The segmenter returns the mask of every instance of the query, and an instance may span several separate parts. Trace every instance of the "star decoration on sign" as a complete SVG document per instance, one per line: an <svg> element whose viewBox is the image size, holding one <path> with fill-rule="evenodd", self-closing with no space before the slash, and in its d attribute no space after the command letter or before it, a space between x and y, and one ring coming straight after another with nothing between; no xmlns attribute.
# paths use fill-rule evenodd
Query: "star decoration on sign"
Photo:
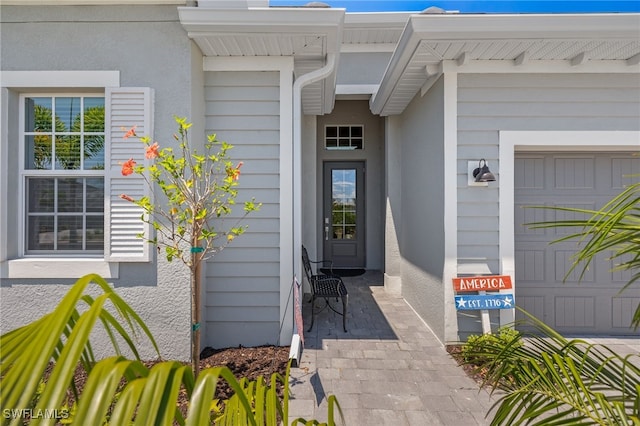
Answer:
<svg viewBox="0 0 640 426"><path fill-rule="evenodd" d="M459 309L461 307L466 307L466 300L465 300L462 298L461 298L457 300L458 305Z"/></svg>
<svg viewBox="0 0 640 426"><path fill-rule="evenodd" d="M513 299L512 299L509 297L505 297L503 300L504 306L508 306L511 307L512 305Z"/></svg>

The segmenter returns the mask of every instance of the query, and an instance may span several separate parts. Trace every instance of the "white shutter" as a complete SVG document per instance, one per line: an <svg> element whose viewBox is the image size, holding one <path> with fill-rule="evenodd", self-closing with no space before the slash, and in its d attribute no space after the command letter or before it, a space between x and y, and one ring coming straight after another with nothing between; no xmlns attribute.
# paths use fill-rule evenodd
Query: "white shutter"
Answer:
<svg viewBox="0 0 640 426"><path fill-rule="evenodd" d="M136 236L139 234L150 235L150 226L141 220L144 211L135 204L120 198L121 193L136 199L151 194L144 178L137 174L123 176L121 172L122 163L132 158L139 164L149 164L145 157L145 146L137 137L122 139L126 131L136 125L136 135L152 137L153 91L149 88L125 88L106 88L105 102L107 109L105 116L105 130L108 143L105 162L105 260L112 262L146 262L151 260L149 242Z"/></svg>

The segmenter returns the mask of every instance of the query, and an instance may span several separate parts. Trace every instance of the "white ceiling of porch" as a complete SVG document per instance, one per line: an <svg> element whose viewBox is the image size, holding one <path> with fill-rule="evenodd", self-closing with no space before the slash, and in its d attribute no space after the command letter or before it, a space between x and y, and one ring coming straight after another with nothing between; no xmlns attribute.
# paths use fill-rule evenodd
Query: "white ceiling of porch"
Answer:
<svg viewBox="0 0 640 426"><path fill-rule="evenodd" d="M438 66L444 61L452 61L461 66L475 61L506 62L527 69L527 65L536 64L566 63L576 72L582 71L579 66L607 61L615 62L627 68L629 72L637 72L640 61L640 15L551 15L541 16L519 15L502 16L490 15L413 15L404 31L379 89L371 103L373 112L385 115L400 114L429 79L435 79L443 70Z"/></svg>

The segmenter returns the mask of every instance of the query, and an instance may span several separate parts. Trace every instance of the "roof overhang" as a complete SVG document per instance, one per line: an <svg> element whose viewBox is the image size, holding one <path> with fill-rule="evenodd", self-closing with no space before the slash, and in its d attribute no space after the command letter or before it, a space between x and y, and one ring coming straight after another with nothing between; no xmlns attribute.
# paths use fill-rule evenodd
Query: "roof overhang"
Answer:
<svg viewBox="0 0 640 426"><path fill-rule="evenodd" d="M534 64L566 63L575 72L586 72L585 64L604 63L616 63L629 72L637 72L640 61L640 14L524 15L479 15L442 14L438 15L411 15L382 80L379 89L371 102L371 112L383 115L400 114L418 92L430 81L434 81L443 71L443 63L449 63L462 70L471 63L508 63L521 71Z"/></svg>
<svg viewBox="0 0 640 426"><path fill-rule="evenodd" d="M294 72L296 78L323 67L327 60L327 54L332 53L339 54L345 11L344 9L318 8L266 8L220 9L197 7L178 7L180 21L190 37L207 57L259 56L288 56L294 58ZM304 89L302 103L305 114L325 114L332 110L335 93L336 74L335 69L328 78L308 86Z"/></svg>

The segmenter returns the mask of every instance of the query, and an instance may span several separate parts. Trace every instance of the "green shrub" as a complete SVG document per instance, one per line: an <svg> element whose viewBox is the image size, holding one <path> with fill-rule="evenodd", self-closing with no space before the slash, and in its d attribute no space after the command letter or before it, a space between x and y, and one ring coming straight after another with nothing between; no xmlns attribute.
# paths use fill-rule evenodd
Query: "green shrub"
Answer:
<svg viewBox="0 0 640 426"><path fill-rule="evenodd" d="M482 366L492 359L497 350L498 354L503 348L511 348L515 349L521 347L523 343L519 332L510 327L502 327L494 334L471 335L461 349L461 353L465 363L477 366Z"/></svg>

